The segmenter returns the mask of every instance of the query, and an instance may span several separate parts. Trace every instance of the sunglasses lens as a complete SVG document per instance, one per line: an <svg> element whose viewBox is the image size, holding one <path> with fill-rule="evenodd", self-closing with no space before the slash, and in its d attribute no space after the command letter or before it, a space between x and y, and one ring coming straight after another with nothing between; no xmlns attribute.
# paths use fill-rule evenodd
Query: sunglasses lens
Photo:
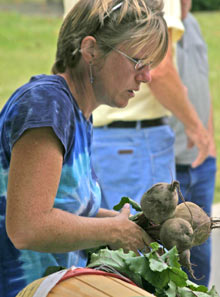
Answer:
<svg viewBox="0 0 220 297"><path fill-rule="evenodd" d="M136 63L135 68L135 70L140 70L144 65L142 61L140 60Z"/></svg>
<svg viewBox="0 0 220 297"><path fill-rule="evenodd" d="M152 63L152 62L144 64L142 60L140 60L136 63L135 68L135 70L140 70L145 67L147 66L149 69L150 71Z"/></svg>

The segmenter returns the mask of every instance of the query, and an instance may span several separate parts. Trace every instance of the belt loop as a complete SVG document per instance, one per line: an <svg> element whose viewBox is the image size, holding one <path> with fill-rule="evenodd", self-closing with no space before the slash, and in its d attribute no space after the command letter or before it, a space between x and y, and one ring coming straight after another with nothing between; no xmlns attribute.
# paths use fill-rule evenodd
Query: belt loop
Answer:
<svg viewBox="0 0 220 297"><path fill-rule="evenodd" d="M137 121L136 124L136 129L139 130L141 129L141 121Z"/></svg>

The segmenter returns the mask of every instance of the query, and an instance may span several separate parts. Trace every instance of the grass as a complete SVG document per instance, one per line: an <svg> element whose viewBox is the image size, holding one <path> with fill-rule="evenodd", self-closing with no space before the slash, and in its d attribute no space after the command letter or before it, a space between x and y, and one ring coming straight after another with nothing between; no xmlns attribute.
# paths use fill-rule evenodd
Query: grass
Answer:
<svg viewBox="0 0 220 297"><path fill-rule="evenodd" d="M1 68L2 70L0 76L0 109L4 102L13 91L19 86L28 80L31 75L42 73L49 73L55 56L56 41L59 27L61 23L61 19L57 18L41 17L32 17L15 13L0 13L0 54Z"/></svg>
<svg viewBox="0 0 220 297"><path fill-rule="evenodd" d="M219 101L220 95L220 89L219 85L220 79L220 11L216 12L202 12L194 14L200 24L202 33L208 47L209 62L210 70L210 85L212 98L213 102L214 112L215 137L217 148L217 166L218 168L216 182L215 198L214 202L220 202L220 157L220 99Z"/></svg>
<svg viewBox="0 0 220 297"><path fill-rule="evenodd" d="M57 36L62 19L58 17L40 16L29 16L18 13L6 12L0 12L0 59L1 63L0 84L0 110L4 103L16 88L27 81L33 74L49 73L54 60ZM194 13L200 24L204 38L208 44L208 48L210 68L210 83L213 100L215 123L215 135L217 146L220 150L220 96L219 92L220 70L220 12ZM215 202L220 202L220 174L218 170L215 196ZM25 1L23 0L16 0L17 3ZM41 3L46 0L38 0L37 2ZM218 159L218 169L220 168L220 162ZM14 0L7 0L8 4ZM218 149L218 157L220 153Z"/></svg>

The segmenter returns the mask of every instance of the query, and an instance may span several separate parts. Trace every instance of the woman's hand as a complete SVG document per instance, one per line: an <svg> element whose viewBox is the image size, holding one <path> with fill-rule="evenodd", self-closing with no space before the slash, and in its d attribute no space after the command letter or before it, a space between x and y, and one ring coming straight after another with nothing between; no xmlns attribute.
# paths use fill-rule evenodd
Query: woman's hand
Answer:
<svg viewBox="0 0 220 297"><path fill-rule="evenodd" d="M114 218L114 220L116 227L112 232L113 238L113 242L109 243L110 248L115 249L123 248L124 251L127 252L130 250L134 251L138 256L140 251L144 249L146 253L149 249L149 244L154 241L144 230L135 223L130 220L129 221L130 210L130 206L129 204L125 204L120 214Z"/></svg>

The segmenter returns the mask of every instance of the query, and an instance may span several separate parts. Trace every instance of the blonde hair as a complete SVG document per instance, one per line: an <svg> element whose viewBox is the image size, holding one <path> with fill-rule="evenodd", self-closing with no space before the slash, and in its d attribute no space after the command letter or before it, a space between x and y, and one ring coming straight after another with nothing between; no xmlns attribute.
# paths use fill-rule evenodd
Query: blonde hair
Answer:
<svg viewBox="0 0 220 297"><path fill-rule="evenodd" d="M156 66L163 58L167 50L168 44L168 36L166 23L163 17L163 0L79 0L75 6L70 11L65 18L60 30L57 46L56 60L52 69L52 73L61 73L65 72L66 68L72 68L76 67L80 59L80 47L82 39L86 36L94 36L101 51L106 55L115 47L120 44L125 43L129 47L134 49L134 55L147 45L148 49L146 62L154 61L152 66Z"/></svg>

